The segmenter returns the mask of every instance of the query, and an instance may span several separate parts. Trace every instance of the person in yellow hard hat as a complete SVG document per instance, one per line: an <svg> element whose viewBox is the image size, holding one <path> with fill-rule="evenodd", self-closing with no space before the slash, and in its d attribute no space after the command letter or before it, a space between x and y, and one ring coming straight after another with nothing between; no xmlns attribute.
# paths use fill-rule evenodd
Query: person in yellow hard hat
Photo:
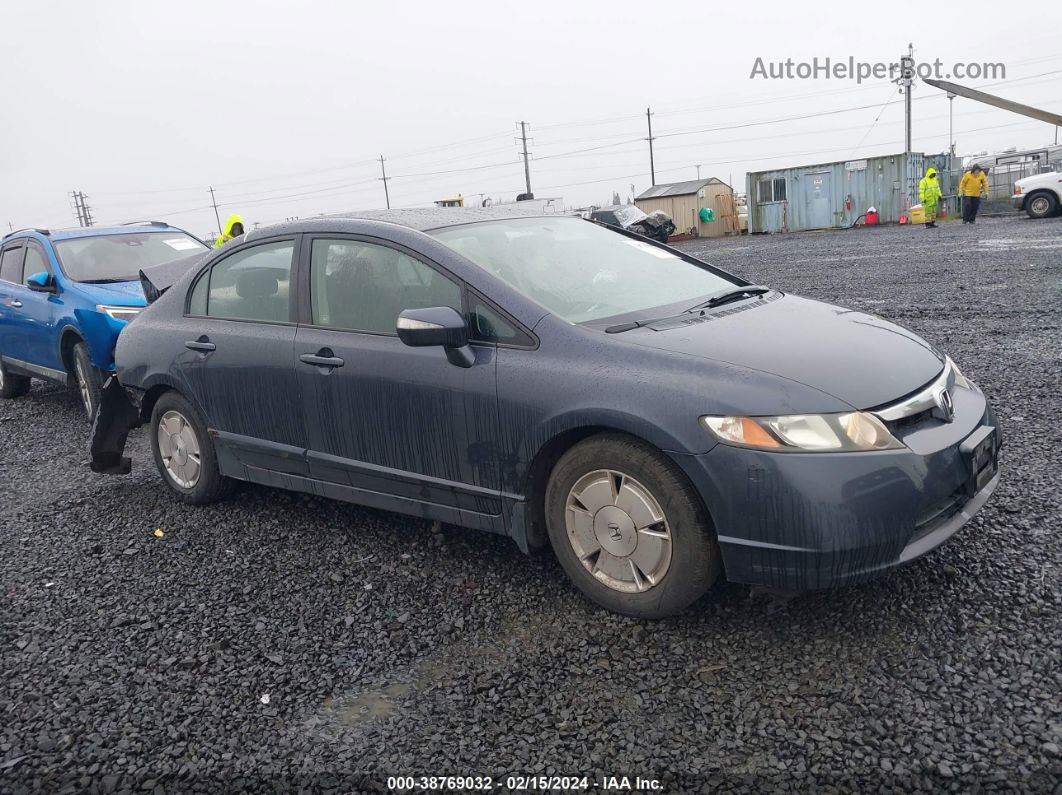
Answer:
<svg viewBox="0 0 1062 795"><path fill-rule="evenodd" d="M980 165L975 164L962 178L959 185L959 193L962 198L962 205L963 224L974 224L979 208L981 198L987 196L989 189L987 176Z"/></svg>
<svg viewBox="0 0 1062 795"><path fill-rule="evenodd" d="M232 214L227 219L223 233L215 240L215 248L220 247L237 237L242 236L245 232L244 222L241 215L237 214Z"/></svg>
<svg viewBox="0 0 1062 795"><path fill-rule="evenodd" d="M919 184L919 197L922 204L925 216L925 228L935 228L938 203L942 193L937 177L937 171L933 168L929 168Z"/></svg>

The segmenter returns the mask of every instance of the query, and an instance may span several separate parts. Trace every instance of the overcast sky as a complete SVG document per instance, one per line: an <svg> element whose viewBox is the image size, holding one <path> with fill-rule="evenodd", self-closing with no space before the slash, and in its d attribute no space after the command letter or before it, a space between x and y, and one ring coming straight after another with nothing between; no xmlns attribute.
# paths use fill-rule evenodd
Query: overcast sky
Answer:
<svg viewBox="0 0 1062 795"><path fill-rule="evenodd" d="M159 217L206 236L216 227L207 186L215 187L222 214L241 212L249 223L384 206L378 156L386 157L392 206L418 206L455 194L511 201L524 186L515 122L530 124L532 187L537 196L561 196L569 207L604 202L616 192L625 197L650 185L644 113L652 106L658 183L713 175L744 189L744 172L903 151L903 102L895 87L881 80L750 80L754 63L814 58L895 62L912 40L917 61L1003 62L1007 82L988 90L1028 104L1062 112L1062 3L1039 3L1027 13L1009 13L997 3L967 2L960 11L941 3L849 3L819 8L807 3L617 2L262 2L53 2L10 0L4 4L0 75L5 101L0 133L0 225L75 226L69 191L84 190L98 223ZM958 153L1053 143L1054 127L958 98L953 111ZM939 90L920 84L914 92L914 150L938 153L948 148L948 103ZM761 124L794 116L839 110L831 115ZM973 86L1000 82L999 78L960 81Z"/></svg>

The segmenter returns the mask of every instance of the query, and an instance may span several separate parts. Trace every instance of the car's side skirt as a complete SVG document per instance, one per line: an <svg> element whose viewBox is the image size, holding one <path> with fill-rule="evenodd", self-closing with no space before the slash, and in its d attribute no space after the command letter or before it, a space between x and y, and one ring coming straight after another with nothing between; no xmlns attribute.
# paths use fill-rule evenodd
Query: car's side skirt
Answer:
<svg viewBox="0 0 1062 795"><path fill-rule="evenodd" d="M31 363L5 356L0 356L0 359L9 371L15 374L39 378L55 382L65 386L69 383L67 374L59 370Z"/></svg>
<svg viewBox="0 0 1062 795"><path fill-rule="evenodd" d="M502 516L483 514L428 502L353 487L331 482L256 467L236 464L238 465L224 474L234 478L273 487L297 491L417 517L432 521L437 521L505 535L507 530Z"/></svg>
<svg viewBox="0 0 1062 795"><path fill-rule="evenodd" d="M440 491L440 483L426 484L420 490L425 498L414 497L404 479L379 477L372 481L351 479L351 485L319 477L319 465L326 460L334 466L342 460L350 468L354 463L306 450L211 429L209 433L214 441L218 456L219 471L225 476L269 486L303 492L377 508L501 534L508 534L500 496L493 493L481 494L478 487L454 488L459 484L450 484L450 489ZM458 495L465 498L466 505L443 504L430 498L453 498L454 491L469 492Z"/></svg>

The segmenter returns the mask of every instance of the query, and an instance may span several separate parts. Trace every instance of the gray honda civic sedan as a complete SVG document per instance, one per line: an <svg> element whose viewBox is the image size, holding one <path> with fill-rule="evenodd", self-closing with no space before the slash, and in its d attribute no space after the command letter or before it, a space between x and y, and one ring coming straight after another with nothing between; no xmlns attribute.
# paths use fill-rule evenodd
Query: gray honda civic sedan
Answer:
<svg viewBox="0 0 1062 795"><path fill-rule="evenodd" d="M907 563L946 542L982 507L996 487L1000 434L982 391L928 341L878 317L756 285L645 237L574 217L529 215L503 210L440 209L301 221L259 229L217 250L170 285L164 277L142 276L152 304L118 338L115 377L107 384L92 435L93 470L109 473L129 472L124 439L131 428L145 423L161 477L177 499L196 505L217 500L238 480L291 489L510 536L524 552L548 545L577 588L609 610L642 617L665 617L694 603L719 577L793 592L855 583Z"/></svg>

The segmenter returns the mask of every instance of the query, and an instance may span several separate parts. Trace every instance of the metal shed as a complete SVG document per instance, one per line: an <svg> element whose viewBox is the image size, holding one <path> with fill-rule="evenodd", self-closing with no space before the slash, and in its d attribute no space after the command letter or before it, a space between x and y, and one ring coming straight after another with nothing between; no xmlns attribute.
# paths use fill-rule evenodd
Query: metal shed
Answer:
<svg viewBox="0 0 1062 795"><path fill-rule="evenodd" d="M711 178L655 185L635 198L635 204L647 214L660 210L670 215L675 223L677 234L691 234L702 237L713 237L740 233L732 187L717 178ZM709 222L701 221L699 215L701 208L711 209L715 219Z"/></svg>
<svg viewBox="0 0 1062 795"><path fill-rule="evenodd" d="M870 207L878 209L880 223L896 223L911 205L918 204L917 183L928 167L936 168L940 175L941 187L945 196L954 195L961 172L953 172L950 154L928 155L921 153L899 154L749 173L746 178L749 201L749 233L780 232L845 227L849 226Z"/></svg>

